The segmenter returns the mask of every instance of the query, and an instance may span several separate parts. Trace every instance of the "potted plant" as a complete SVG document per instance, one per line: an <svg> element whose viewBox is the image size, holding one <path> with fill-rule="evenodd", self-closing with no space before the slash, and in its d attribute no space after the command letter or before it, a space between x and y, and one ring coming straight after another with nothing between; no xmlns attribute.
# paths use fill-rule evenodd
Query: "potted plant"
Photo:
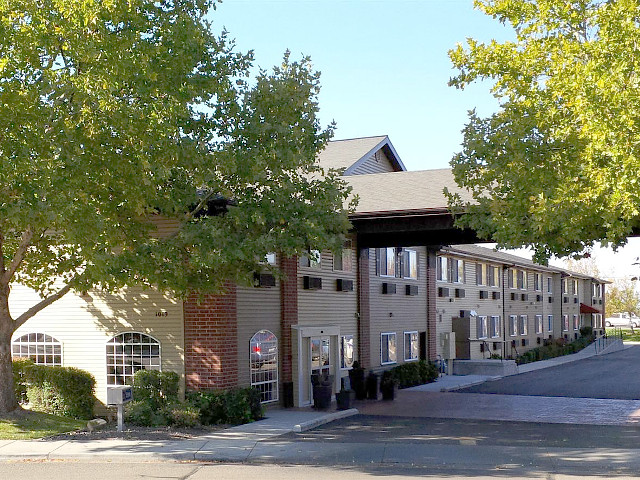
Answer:
<svg viewBox="0 0 640 480"><path fill-rule="evenodd" d="M350 408L351 396L351 390L347 390L343 388L334 395L336 396L337 408L339 410L346 410Z"/></svg>
<svg viewBox="0 0 640 480"><path fill-rule="evenodd" d="M395 396L395 392L397 383L392 372L388 370L383 372L380 384L380 391L382 395L383 400L393 400Z"/></svg>
<svg viewBox="0 0 640 480"><path fill-rule="evenodd" d="M355 361L351 370L349 370L349 375L351 387L355 392L355 397L359 400L363 400L366 398L365 379L365 370L361 366L358 361Z"/></svg>
<svg viewBox="0 0 640 480"><path fill-rule="evenodd" d="M367 399L377 400L378 396L378 378L376 374L372 371L370 371L366 379L366 393Z"/></svg>
<svg viewBox="0 0 640 480"><path fill-rule="evenodd" d="M313 392L314 408L319 409L325 409L329 407L331 403L331 399L333 391L333 375L324 372L320 374L314 374L311 376L311 380L313 388Z"/></svg>

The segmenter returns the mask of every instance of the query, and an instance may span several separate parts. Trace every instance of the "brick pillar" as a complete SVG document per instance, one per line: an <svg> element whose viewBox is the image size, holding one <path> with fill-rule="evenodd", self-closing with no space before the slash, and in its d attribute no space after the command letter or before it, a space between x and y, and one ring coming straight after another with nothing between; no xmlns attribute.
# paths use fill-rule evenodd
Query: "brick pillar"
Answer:
<svg viewBox="0 0 640 480"><path fill-rule="evenodd" d="M281 368L282 382L290 382L293 380L292 349L292 326L298 324L298 280L297 276L298 262L297 257L288 257L286 258L280 257L280 268L285 277L280 282L281 294L281 331L280 336Z"/></svg>
<svg viewBox="0 0 640 480"><path fill-rule="evenodd" d="M225 389L237 386L238 382L237 307L237 288L235 284L228 282L224 286L224 293L215 295L206 295L202 297L195 293L188 296L183 305L184 317L185 365L186 385L187 390L198 390Z"/></svg>
<svg viewBox="0 0 640 480"><path fill-rule="evenodd" d="M427 329L427 358L431 361L437 361L437 318L436 301L437 297L436 276L436 256L437 250L432 247L427 247L427 272L426 276L427 288L427 313L426 317Z"/></svg>
<svg viewBox="0 0 640 480"><path fill-rule="evenodd" d="M359 314L358 323L358 360L363 368L371 368L371 348L370 344L371 334L370 293L370 279L369 256L369 248L358 249L358 310Z"/></svg>

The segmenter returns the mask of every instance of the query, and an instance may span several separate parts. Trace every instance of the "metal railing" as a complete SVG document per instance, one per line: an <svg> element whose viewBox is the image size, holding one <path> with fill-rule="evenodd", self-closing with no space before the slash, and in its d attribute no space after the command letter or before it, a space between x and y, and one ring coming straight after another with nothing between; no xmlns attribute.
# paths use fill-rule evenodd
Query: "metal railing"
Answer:
<svg viewBox="0 0 640 480"><path fill-rule="evenodd" d="M595 349L596 354L597 354L603 351L616 341L622 341L622 328L616 327L612 329L608 329L605 335L597 338L594 343Z"/></svg>

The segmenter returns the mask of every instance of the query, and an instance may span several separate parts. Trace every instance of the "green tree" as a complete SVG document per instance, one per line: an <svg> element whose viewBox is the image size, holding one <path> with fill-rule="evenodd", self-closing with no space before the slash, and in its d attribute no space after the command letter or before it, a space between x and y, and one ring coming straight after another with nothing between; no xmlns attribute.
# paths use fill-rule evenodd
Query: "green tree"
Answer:
<svg viewBox="0 0 640 480"><path fill-rule="evenodd" d="M460 218L459 225L473 227L484 237L493 239L502 247L532 246L539 261L553 254L563 256L588 251L598 239L606 245L620 246L638 224L640 201L640 78L638 74L640 63L640 4L633 0L475 0L475 6L498 21L513 28L515 39L511 41L483 43L470 39L449 53L457 72L449 84L461 89L478 79L492 82L492 94L501 102L498 111L486 119L472 111L465 129L462 150L451 161L456 182L471 192L475 201L466 203L453 194L449 202L456 212L470 212Z"/></svg>
<svg viewBox="0 0 640 480"><path fill-rule="evenodd" d="M216 292L227 279L247 283L268 252L296 255L308 248L338 248L349 225L345 205L349 192L336 171L322 171L314 160L333 133L333 126L322 129L317 118L319 78L307 58L294 62L287 53L281 66L250 78L252 55L235 52L226 32L215 36L205 14L216 6L214 0L140 0L89 2L79 0L0 0L0 380L0 414L17 407L11 386L11 335L22 323L72 290L83 291L94 286L112 290L128 285L150 286L179 295L192 291ZM12 283L22 283L40 292L42 300L14 319L8 301ZM171 232L156 229L159 218L172 226ZM227 199L234 204L222 215Z"/></svg>
<svg viewBox="0 0 640 480"><path fill-rule="evenodd" d="M620 279L607 287L605 297L605 304L606 316L610 317L615 313L626 313L630 316L640 314L640 296L635 288L635 283L628 279Z"/></svg>

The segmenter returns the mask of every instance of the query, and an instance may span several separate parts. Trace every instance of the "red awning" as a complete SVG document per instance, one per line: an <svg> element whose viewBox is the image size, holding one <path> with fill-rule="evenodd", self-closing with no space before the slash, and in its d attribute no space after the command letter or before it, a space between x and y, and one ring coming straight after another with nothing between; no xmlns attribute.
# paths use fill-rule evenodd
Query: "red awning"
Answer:
<svg viewBox="0 0 640 480"><path fill-rule="evenodd" d="M603 312L602 311L592 307L583 303L580 303L580 313L583 314L600 314Z"/></svg>

